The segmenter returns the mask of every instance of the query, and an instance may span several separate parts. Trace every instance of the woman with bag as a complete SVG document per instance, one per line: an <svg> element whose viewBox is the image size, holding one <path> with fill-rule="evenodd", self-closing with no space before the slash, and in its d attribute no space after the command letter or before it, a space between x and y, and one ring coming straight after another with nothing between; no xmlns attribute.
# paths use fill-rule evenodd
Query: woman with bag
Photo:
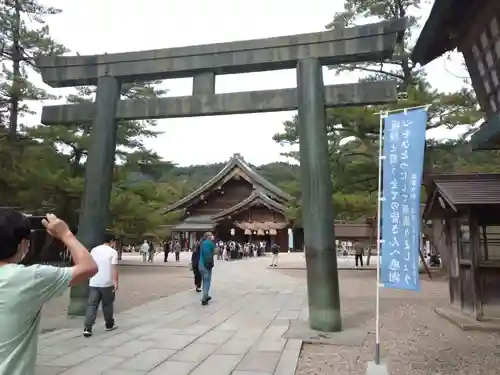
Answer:
<svg viewBox="0 0 500 375"><path fill-rule="evenodd" d="M211 281L212 271L214 264L214 255L215 245L213 241L214 237L211 232L206 232L202 241L200 245L200 257L198 267L202 277L202 294L201 305L207 305L211 298L209 295Z"/></svg>

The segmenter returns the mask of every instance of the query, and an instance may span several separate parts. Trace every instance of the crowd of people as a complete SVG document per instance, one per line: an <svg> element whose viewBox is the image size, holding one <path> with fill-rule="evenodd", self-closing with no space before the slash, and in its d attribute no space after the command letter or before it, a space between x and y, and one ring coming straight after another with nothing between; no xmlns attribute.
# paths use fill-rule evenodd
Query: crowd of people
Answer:
<svg viewBox="0 0 500 375"><path fill-rule="evenodd" d="M267 250L268 243L264 241L254 242L247 241L246 242L214 240L215 247L214 254L218 260L224 260L228 261L233 260L245 259L262 256ZM186 243L186 247L182 248L181 242L175 238L173 241L167 241L162 244L164 255L164 262L168 262L169 254L175 254L175 259L178 263L181 251L193 251L199 243L197 240L190 249ZM148 244L144 245L144 252L152 252L154 247L148 242ZM270 246L272 252L279 251L279 245L274 244ZM143 257L144 263L146 260L145 254Z"/></svg>
<svg viewBox="0 0 500 375"><path fill-rule="evenodd" d="M242 243L235 241L218 241L216 247L216 253L217 259L226 261L238 259L246 259L252 257L256 257L260 256L266 252L267 243L263 241L259 242L249 242Z"/></svg>
<svg viewBox="0 0 500 375"><path fill-rule="evenodd" d="M146 240L139 246L131 245L125 246L121 251L128 252L134 252L138 251L142 257L142 263L154 262L156 253L163 251L163 261L168 262L171 254L173 254L175 261L179 263L181 251L194 251L195 247L199 244L199 240L190 246L187 240L183 245L181 240L175 238L167 241L161 241L159 248L150 240ZM260 257L268 251L268 243L265 241L253 241L241 242L232 240L228 241L214 240L215 247L214 254L218 260L224 260L228 261L233 260L246 259L254 257ZM273 253L271 267L277 267L277 258L280 248L278 244L272 244L269 250Z"/></svg>

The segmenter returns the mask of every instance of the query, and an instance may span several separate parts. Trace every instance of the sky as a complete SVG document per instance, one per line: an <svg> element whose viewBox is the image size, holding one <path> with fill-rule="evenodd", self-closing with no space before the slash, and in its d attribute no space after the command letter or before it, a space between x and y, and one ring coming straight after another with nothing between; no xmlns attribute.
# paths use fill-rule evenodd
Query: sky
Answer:
<svg viewBox="0 0 500 375"><path fill-rule="evenodd" d="M144 0L137 2L118 0L91 0L79 1L57 0L41 0L45 4L54 6L63 10L62 14L48 18L51 36L75 53L83 55L122 52L271 37L294 34L322 31L336 11L341 11L342 1L312 0L292 2L288 0L256 0L249 2L226 0L188 0L184 1ZM272 136L283 130L283 121L290 120L296 112L273 113L160 120L156 129L164 132L156 139L149 139L144 143L165 159L183 166L227 161L235 153L240 153L250 164L259 165L275 161L289 161L279 154L288 150L272 140ZM295 69L269 72L220 76L216 77L216 93L287 88L296 87ZM434 87L444 91L454 91L462 86L462 78L468 74L461 67L459 58L454 58L449 61L438 59L426 67L429 80ZM192 79L165 80L163 86L168 89L168 96L191 95ZM331 84L356 82L359 76L354 73L338 76L324 68L324 84ZM50 89L35 77L34 81L56 94L64 95L73 89ZM39 120L41 105L36 107L37 115L26 121L35 125ZM422 9L423 23L430 10L430 5ZM441 138L450 134L441 131L430 135ZM45 105L56 104L46 101Z"/></svg>

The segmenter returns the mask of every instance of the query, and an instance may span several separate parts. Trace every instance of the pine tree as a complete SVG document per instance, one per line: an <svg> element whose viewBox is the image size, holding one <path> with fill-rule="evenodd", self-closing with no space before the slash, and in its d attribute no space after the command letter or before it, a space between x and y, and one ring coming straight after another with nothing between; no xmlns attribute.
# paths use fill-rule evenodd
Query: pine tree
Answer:
<svg viewBox="0 0 500 375"><path fill-rule="evenodd" d="M431 105L428 111L428 129L445 128L451 129L460 125L473 125L483 116L471 87L466 85L459 92L447 93L434 89L426 79L425 74L411 59L413 35L418 27L419 19L416 12L426 0L344 0L344 11L335 14L332 22L326 26L327 30L354 26L368 19L373 22L403 17L407 17L409 21L407 29L396 43L394 55L390 60L336 65L330 68L338 74L345 72L358 72L362 80L397 80L400 95L398 102L387 106L344 107L327 110L326 129L329 141L331 164L337 191L345 189L350 190L354 188L369 192L376 189L378 141L379 135L379 118L375 114L381 111L424 105ZM284 123L284 132L275 135L274 139L281 144L298 144L297 116L291 120ZM290 153L290 157L297 157L297 153Z"/></svg>
<svg viewBox="0 0 500 375"><path fill-rule="evenodd" d="M45 91L35 86L29 80L28 75L30 71L36 70L34 58L40 55L62 54L67 51L64 46L56 42L50 37L49 28L46 22L46 17L60 13L59 9L43 5L37 0L4 0L0 5L0 35L1 51L0 60L1 64L0 81L0 126L7 130L10 140L16 140L20 127L19 119L24 115L32 113L27 102L54 98Z"/></svg>
<svg viewBox="0 0 500 375"><path fill-rule="evenodd" d="M157 214L162 201L167 198L163 195L157 195L153 183L147 181L137 184L127 184L128 174L135 172L143 172L144 167L161 163L160 156L145 147L144 139L158 136L160 133L155 130L156 120L139 120L117 122L117 142L115 174L110 208L112 215L113 227L128 228L133 225L130 221L135 216L137 221L142 223L135 229L140 232L146 227L154 227L160 219ZM91 139L92 124L76 124L72 125L40 125L27 130L27 136L54 150L66 161L64 165L58 164L55 170L48 166L42 170L33 171L42 182L47 203L56 208L54 212L63 217L71 225L76 227L84 187L85 165ZM122 99L148 99L161 96L166 91L156 88L156 82L123 85L121 93ZM95 97L95 87L78 87L76 93L67 97L67 102L73 104L93 101ZM164 202L163 207L167 206L169 202Z"/></svg>

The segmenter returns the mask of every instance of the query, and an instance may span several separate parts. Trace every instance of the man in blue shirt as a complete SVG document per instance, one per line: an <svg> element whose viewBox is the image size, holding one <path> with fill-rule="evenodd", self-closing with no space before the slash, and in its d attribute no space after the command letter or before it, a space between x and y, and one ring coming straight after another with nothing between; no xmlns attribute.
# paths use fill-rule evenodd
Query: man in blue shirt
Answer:
<svg viewBox="0 0 500 375"><path fill-rule="evenodd" d="M211 298L209 295L210 286L211 282L212 271L214 264L214 258L215 245L213 241L215 236L210 232L206 232L202 241L200 245L200 251L199 270L202 276L202 299L201 301L202 305L207 305Z"/></svg>

